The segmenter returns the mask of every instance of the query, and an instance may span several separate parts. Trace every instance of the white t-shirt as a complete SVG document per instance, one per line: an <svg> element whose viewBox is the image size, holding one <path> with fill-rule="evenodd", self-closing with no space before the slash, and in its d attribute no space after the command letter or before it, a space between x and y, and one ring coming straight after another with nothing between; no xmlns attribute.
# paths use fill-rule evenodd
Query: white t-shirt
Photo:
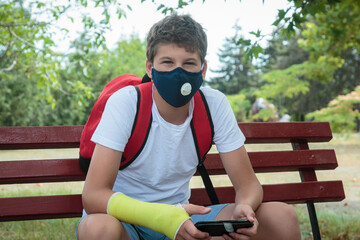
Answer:
<svg viewBox="0 0 360 240"><path fill-rule="evenodd" d="M140 155L128 167L119 171L113 188L117 192L121 192L133 198L148 202L155 202L173 204L179 203L186 204L190 196L189 181L196 171L198 160L190 126L194 104L192 98L189 109L189 115L183 124L177 125L166 122L160 115L154 101L152 107L153 120L147 141ZM112 95L107 102L102 118L91 140L94 142L115 150L123 151L130 136L132 126L136 112L137 94L134 87L130 86L121 89ZM238 126L231 107L223 93L205 86L202 90L208 103L214 126L214 141L219 152L230 152L244 145L245 138Z"/></svg>

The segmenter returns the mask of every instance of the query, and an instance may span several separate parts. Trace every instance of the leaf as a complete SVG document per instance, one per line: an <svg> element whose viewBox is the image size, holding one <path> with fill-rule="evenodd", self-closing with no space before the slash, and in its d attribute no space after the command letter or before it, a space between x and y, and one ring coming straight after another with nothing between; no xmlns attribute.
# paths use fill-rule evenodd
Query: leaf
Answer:
<svg viewBox="0 0 360 240"><path fill-rule="evenodd" d="M255 32L253 31L248 34L251 34L255 36L255 37L260 38L261 36L261 32L258 28L257 32Z"/></svg>
<svg viewBox="0 0 360 240"><path fill-rule="evenodd" d="M258 55L261 53L263 53L263 48L259 45L255 45L254 47L253 45L253 49L252 51L255 58L258 58Z"/></svg>

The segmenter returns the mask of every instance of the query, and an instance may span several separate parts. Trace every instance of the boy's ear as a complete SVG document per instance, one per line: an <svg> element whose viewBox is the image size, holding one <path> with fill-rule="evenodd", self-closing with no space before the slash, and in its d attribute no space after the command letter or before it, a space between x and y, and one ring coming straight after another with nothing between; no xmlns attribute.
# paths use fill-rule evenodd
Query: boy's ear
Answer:
<svg viewBox="0 0 360 240"><path fill-rule="evenodd" d="M202 75L203 79L205 79L207 68L207 62L205 59L202 70Z"/></svg>
<svg viewBox="0 0 360 240"><path fill-rule="evenodd" d="M152 78L152 74L151 76L152 70L152 63L148 60L146 60L146 69L147 75L148 75L151 80Z"/></svg>

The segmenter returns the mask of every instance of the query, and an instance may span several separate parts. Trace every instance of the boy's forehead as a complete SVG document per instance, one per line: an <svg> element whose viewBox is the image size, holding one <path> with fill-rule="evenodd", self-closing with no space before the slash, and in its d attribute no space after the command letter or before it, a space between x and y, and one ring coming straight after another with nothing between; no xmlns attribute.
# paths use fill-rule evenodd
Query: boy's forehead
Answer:
<svg viewBox="0 0 360 240"><path fill-rule="evenodd" d="M162 57L167 56L171 57L172 56L177 56L182 55L191 56L194 58L201 60L199 51L197 51L191 47L185 46L179 44L173 43L164 43L158 45L157 50L155 54L155 58L158 57Z"/></svg>

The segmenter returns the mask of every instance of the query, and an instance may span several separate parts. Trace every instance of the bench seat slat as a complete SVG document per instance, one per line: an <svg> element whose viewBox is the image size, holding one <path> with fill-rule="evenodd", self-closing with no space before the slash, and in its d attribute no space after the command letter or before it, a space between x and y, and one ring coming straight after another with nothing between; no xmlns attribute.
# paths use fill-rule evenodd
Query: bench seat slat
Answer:
<svg viewBox="0 0 360 240"><path fill-rule="evenodd" d="M37 219L69 218L70 217L80 217L82 212L82 207L81 194L75 195L68 195L46 196L27 197L9 198L0 198L0 222L5 221L30 220Z"/></svg>
<svg viewBox="0 0 360 240"><path fill-rule="evenodd" d="M6 161L0 162L0 184L30 183L49 182L79 181L85 180L85 175L80 168L78 163L78 159L53 159L49 160L37 160L15 161Z"/></svg>
<svg viewBox="0 0 360 240"><path fill-rule="evenodd" d="M306 203L307 201L316 202L322 202L341 201L346 197L343 188L342 181L324 181L322 182L314 182L292 183L281 184L263 185L264 195L264 202L275 201L281 201L289 203ZM202 205L210 205L211 203L204 188L199 188L195 189L192 189L190 201L192 203ZM234 196L235 192L233 187L217 187L216 190L220 203L230 203L235 201Z"/></svg>

